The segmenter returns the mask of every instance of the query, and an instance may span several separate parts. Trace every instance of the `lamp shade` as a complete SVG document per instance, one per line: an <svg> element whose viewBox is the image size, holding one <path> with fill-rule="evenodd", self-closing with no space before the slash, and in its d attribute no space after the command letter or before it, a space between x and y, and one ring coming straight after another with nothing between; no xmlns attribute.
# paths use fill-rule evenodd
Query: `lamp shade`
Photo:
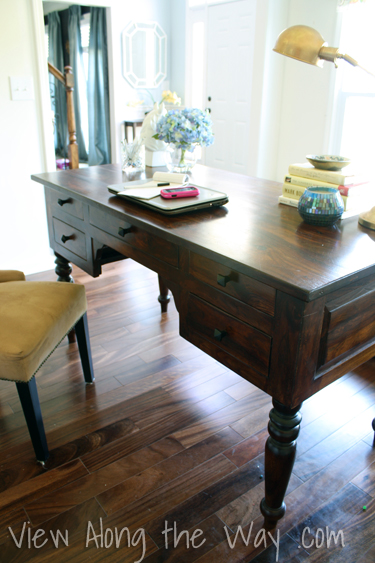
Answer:
<svg viewBox="0 0 375 563"><path fill-rule="evenodd" d="M301 25L297 25L286 29L279 35L273 50L278 53L317 66L323 66L323 61L319 55L320 49L327 44L326 43L318 31L308 26Z"/></svg>

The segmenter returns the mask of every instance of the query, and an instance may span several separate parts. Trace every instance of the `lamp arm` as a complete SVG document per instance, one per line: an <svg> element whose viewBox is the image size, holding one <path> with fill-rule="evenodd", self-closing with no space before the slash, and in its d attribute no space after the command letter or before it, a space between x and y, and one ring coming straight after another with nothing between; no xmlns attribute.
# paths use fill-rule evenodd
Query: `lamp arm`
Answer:
<svg viewBox="0 0 375 563"><path fill-rule="evenodd" d="M354 59L348 55L346 54L341 54L338 56L351 64L351 65L356 66L357 66L363 70L367 73L374 77L375 77L375 74L371 71L367 69L360 64Z"/></svg>
<svg viewBox="0 0 375 563"><path fill-rule="evenodd" d="M337 59L342 59L354 66L358 67L374 77L375 77L375 74L362 66L353 58L346 54L340 53L338 49L324 46L320 49L318 57L322 59L334 63L337 68Z"/></svg>

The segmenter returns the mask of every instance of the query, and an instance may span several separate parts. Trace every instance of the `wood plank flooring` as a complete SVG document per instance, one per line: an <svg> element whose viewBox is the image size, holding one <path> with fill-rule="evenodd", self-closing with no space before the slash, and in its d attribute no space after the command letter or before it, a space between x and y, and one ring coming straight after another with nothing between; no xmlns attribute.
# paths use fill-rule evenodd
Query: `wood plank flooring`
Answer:
<svg viewBox="0 0 375 563"><path fill-rule="evenodd" d="M128 562L223 563L274 562L375 563L375 452L371 422L375 415L375 359L360 367L305 402L297 458L286 498L287 513L272 536L264 530L258 506L263 495L264 449L271 400L268 396L182 339L178 333L178 315L172 300L167 314L159 313L157 275L130 260L106 266L97 280L74 267L75 282L86 285L89 325L96 381L92 387L84 384L77 347L64 340L36 377L51 456L44 469L36 463L14 383L0 381L0 563ZM55 280L53 271L28 277L34 280Z"/></svg>

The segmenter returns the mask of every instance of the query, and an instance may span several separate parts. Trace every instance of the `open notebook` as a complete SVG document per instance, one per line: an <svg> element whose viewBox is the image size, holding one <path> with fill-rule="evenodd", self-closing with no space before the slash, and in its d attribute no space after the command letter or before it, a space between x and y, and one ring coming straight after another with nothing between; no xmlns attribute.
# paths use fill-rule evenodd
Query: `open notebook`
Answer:
<svg viewBox="0 0 375 563"><path fill-rule="evenodd" d="M227 194L206 188L201 186L197 186L200 192L199 196L174 199L165 199L160 196L161 184L168 183L168 188L179 187L187 184L189 177L183 174L179 174L156 172L151 180L146 180L129 182L118 184L108 186L109 192L133 202L167 215L174 215L217 206L221 206L228 202ZM193 185L189 181L189 185Z"/></svg>

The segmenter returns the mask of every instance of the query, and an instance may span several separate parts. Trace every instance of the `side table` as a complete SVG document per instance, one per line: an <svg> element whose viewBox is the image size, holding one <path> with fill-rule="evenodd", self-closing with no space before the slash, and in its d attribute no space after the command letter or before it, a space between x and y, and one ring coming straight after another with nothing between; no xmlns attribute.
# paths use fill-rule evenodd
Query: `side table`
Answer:
<svg viewBox="0 0 375 563"><path fill-rule="evenodd" d="M128 132L128 128L132 126L133 137L132 141L133 140L135 139L137 126L142 126L144 118L140 118L136 118L129 120L124 121L124 126L125 140L129 142Z"/></svg>

